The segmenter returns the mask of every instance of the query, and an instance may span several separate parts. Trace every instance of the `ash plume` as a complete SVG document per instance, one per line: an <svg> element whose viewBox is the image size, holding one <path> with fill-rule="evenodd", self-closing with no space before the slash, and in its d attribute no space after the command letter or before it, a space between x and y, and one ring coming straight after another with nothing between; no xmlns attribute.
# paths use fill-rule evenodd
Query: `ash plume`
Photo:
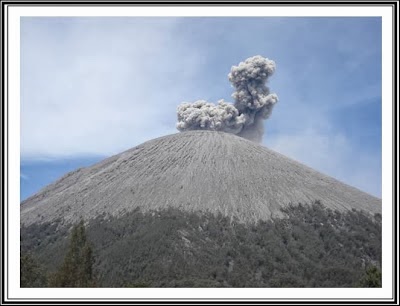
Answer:
<svg viewBox="0 0 400 306"><path fill-rule="evenodd" d="M231 95L234 99L234 104L221 100L216 104L201 100L191 103L185 102L180 104L177 109L178 122L176 126L179 131L198 130L210 130L228 132L256 142L261 142L264 131L264 122L271 114L273 106L277 103L278 99L277 94L271 93L266 85L267 80L275 71L275 62L259 55L248 58L237 66L233 66L228 76L229 80L236 91Z"/></svg>

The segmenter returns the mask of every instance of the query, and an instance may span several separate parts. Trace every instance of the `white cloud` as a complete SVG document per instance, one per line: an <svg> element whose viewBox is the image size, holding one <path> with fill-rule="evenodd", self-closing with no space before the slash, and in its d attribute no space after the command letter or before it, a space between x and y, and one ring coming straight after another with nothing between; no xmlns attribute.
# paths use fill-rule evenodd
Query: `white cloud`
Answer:
<svg viewBox="0 0 400 306"><path fill-rule="evenodd" d="M268 139L268 147L323 173L331 176L341 181L378 197L381 197L381 177L380 162L379 158L368 153L363 153L359 151L355 155L355 149L345 136L331 131L321 131L316 129L308 128L290 134L280 133L276 136L272 134Z"/></svg>
<svg viewBox="0 0 400 306"><path fill-rule="evenodd" d="M131 20L109 21L99 20L92 22L73 20L47 23L44 19L30 19L22 21L21 144L21 156L27 158L95 154L105 155L119 152L148 139L175 132L176 107L193 88L191 79L202 62L202 57L188 46L174 40L176 19Z"/></svg>

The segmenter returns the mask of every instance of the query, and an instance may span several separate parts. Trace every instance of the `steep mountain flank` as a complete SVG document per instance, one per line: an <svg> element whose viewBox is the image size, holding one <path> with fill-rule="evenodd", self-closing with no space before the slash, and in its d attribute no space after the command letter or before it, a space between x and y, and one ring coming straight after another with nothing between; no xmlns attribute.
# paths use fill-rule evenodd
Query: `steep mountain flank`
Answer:
<svg viewBox="0 0 400 306"><path fill-rule="evenodd" d="M25 225L48 222L61 218L68 223L75 223L81 218L92 219L102 214L109 214L119 216L138 208L145 211L169 208L175 208L190 212L199 211L216 213L245 222L252 222L282 216L281 208L289 204L308 203L320 200L330 209L344 211L354 208L373 214L381 212L381 200L323 174L258 144L234 135L221 132L205 131L188 131L151 140L124 152L106 159L90 167L82 168L68 174L21 203L21 223Z"/></svg>

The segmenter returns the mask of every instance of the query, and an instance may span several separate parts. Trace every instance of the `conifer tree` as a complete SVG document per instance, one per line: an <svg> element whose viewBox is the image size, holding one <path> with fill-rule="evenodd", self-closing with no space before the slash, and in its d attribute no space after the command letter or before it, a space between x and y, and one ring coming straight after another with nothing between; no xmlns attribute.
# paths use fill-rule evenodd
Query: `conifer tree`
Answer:
<svg viewBox="0 0 400 306"><path fill-rule="evenodd" d="M63 263L59 270L54 274L50 282L50 286L57 287L91 287L95 286L95 279L93 273L93 268L94 260L92 248L87 239L85 227L83 220L81 220L80 223L73 227L71 233L69 246Z"/></svg>

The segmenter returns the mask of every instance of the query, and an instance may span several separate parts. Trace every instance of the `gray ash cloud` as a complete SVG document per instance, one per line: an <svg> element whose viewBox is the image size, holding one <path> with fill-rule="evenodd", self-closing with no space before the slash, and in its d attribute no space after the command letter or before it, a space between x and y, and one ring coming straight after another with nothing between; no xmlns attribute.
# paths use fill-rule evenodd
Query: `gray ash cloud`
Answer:
<svg viewBox="0 0 400 306"><path fill-rule="evenodd" d="M196 101L192 103L185 102L180 104L177 109L178 122L176 126L179 131L198 130L207 130L222 131L235 134L244 138L257 142L261 142L264 131L264 122L271 114L274 105L278 102L278 98L276 94L272 93L266 85L267 80L275 71L276 66L274 61L270 60L259 55L248 58L237 66L232 67L228 77L236 91L232 95L235 102L231 103L221 100L216 104L201 100Z"/></svg>

